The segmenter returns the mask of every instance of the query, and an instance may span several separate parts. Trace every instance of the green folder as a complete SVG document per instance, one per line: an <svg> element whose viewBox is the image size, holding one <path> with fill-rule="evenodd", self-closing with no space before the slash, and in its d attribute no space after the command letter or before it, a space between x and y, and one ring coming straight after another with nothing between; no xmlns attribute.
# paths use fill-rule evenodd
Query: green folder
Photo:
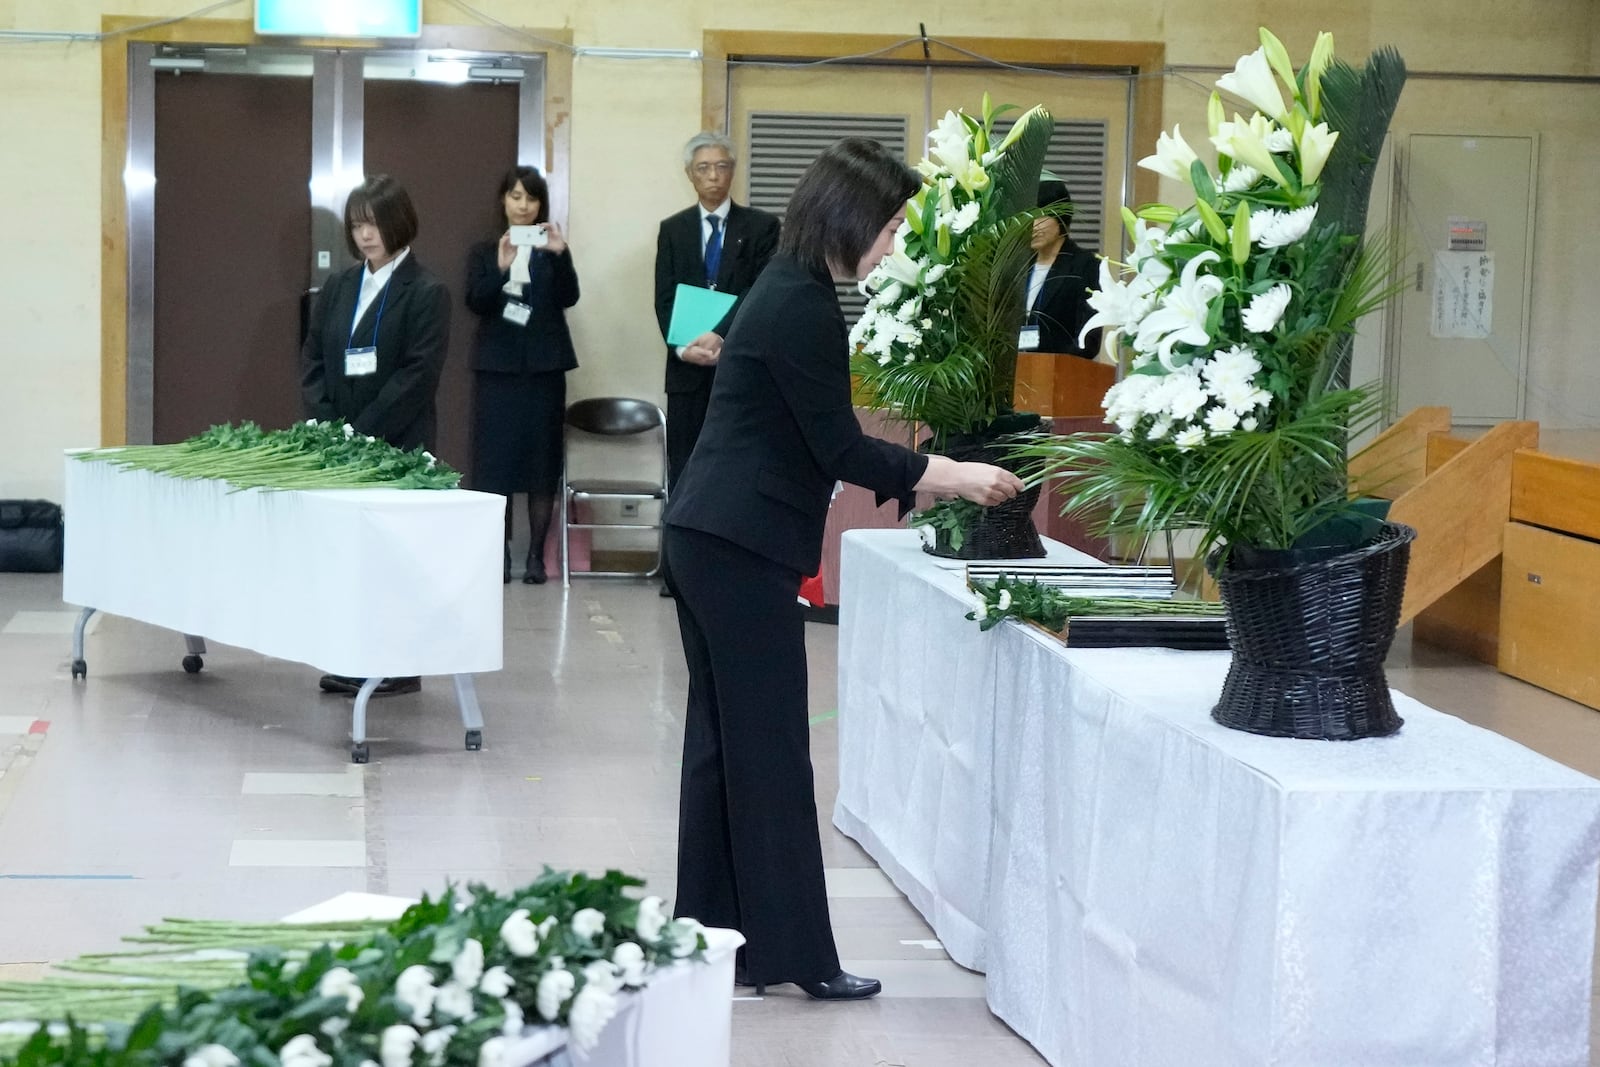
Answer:
<svg viewBox="0 0 1600 1067"><path fill-rule="evenodd" d="M679 284L676 290L667 338L668 344L676 346L685 345L718 325L736 301L736 295L686 284Z"/></svg>

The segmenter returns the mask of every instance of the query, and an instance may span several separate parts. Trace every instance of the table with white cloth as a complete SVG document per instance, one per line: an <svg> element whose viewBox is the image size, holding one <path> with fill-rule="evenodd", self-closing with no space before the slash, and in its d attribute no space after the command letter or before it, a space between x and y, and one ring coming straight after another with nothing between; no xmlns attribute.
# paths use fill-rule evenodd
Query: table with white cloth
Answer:
<svg viewBox="0 0 1600 1067"><path fill-rule="evenodd" d="M838 828L858 840L924 915L958 963L985 972L989 1006L1054 1064L1139 1067L1268 1064L1302 1067L1443 1067L1587 1064L1597 879L1600 874L1600 783L1494 734L1395 693L1404 728L1394 737L1331 743L1268 738L1225 729L1208 718L1227 668L1228 653L1138 649L1069 649L1035 628L1008 621L985 634L963 616L975 604L959 564L926 556L915 532L861 531L845 535L841 574Z"/></svg>
<svg viewBox="0 0 1600 1067"><path fill-rule="evenodd" d="M198 671L207 638L365 681L356 696L352 717L352 757L365 763L367 699L383 678L453 674L469 750L481 747L483 725L471 674L501 669L503 600L501 577L504 497L461 490L237 490L217 480L190 480L68 457L66 462L66 535L62 599L85 608L74 636L74 678L85 677L84 624L96 609L175 630L189 641L184 669Z"/></svg>
<svg viewBox="0 0 1600 1067"><path fill-rule="evenodd" d="M570 1047L568 1030L554 1026L531 1026L508 1047L504 1067L727 1067L730 1063L731 1016L735 953L746 942L742 934L731 929L705 928L706 948L703 961L683 961L654 971L642 990L620 993L618 1011L602 1030L595 1047L586 1052ZM285 921L304 923L397 918L414 900L351 891L287 917Z"/></svg>

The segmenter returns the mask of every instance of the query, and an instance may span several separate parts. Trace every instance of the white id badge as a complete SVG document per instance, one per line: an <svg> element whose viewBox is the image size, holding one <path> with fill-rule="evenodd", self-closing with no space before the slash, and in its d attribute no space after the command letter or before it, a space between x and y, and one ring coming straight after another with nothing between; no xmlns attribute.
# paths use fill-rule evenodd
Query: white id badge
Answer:
<svg viewBox="0 0 1600 1067"><path fill-rule="evenodd" d="M1040 331L1038 325L1028 325L1021 328L1018 343L1018 351L1036 351L1040 344Z"/></svg>
<svg viewBox="0 0 1600 1067"><path fill-rule="evenodd" d="M531 314L531 307L515 300L508 300L503 310L502 318L518 326L524 326L529 322Z"/></svg>
<svg viewBox="0 0 1600 1067"><path fill-rule="evenodd" d="M346 377L359 377L373 375L377 369L377 351L375 347L349 348L345 353L344 373Z"/></svg>

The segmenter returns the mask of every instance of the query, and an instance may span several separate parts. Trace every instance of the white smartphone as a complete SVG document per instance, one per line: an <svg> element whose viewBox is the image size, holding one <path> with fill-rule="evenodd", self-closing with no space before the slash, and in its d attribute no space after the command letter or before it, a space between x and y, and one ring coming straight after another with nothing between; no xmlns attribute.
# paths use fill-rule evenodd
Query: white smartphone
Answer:
<svg viewBox="0 0 1600 1067"><path fill-rule="evenodd" d="M536 248L544 248L548 242L548 234L544 224L533 225L521 226L514 225L509 228L510 243L515 246L526 246Z"/></svg>

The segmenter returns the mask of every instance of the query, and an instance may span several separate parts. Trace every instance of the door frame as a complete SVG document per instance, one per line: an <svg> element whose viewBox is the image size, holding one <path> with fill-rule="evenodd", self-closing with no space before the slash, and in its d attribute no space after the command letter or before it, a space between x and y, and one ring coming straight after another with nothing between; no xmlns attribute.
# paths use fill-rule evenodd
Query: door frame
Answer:
<svg viewBox="0 0 1600 1067"><path fill-rule="evenodd" d="M153 107L153 92L139 92L130 76L130 53L134 44L198 44L365 51L392 51L394 41L258 37L250 20L189 19L152 27L147 16L104 15L100 29L111 39L101 48L102 102L101 189L102 239L100 302L101 335L100 438L102 446L129 444L130 434L147 438L153 410L152 363L130 376L130 339L151 324L129 321L138 306L129 300L136 278L140 287L152 287L153 252L136 273L132 259L137 249L130 227L153 225L153 203L147 183L154 174L139 175L138 166L149 162L129 155L135 107ZM556 44L543 54L543 159L548 161L552 214L564 214L569 205L572 74L571 30L528 30ZM417 40L404 46L419 51L446 49L528 55L527 38L491 27L428 25ZM130 412L143 425L130 427Z"/></svg>

